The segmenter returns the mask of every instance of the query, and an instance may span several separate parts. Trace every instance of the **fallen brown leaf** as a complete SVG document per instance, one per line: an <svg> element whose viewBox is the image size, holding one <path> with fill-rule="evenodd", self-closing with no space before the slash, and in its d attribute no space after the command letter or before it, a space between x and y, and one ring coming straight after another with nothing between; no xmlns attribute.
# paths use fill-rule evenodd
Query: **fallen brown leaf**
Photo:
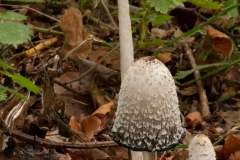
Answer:
<svg viewBox="0 0 240 160"><path fill-rule="evenodd" d="M91 140L94 136L94 134L98 132L100 130L101 120L95 116L91 115L92 116L88 116L84 118L81 122L82 130L85 134L88 139Z"/></svg>
<svg viewBox="0 0 240 160"><path fill-rule="evenodd" d="M81 133L82 131L82 127L81 126L74 116L73 115L70 119L69 125L70 125L71 130L75 131L77 133Z"/></svg>
<svg viewBox="0 0 240 160"><path fill-rule="evenodd" d="M240 139L236 138L234 135L230 134L231 135L228 135L224 144L223 147L222 151L219 153L217 153L217 155L220 160L224 160L228 159L231 154L233 153L239 148L240 144Z"/></svg>
<svg viewBox="0 0 240 160"><path fill-rule="evenodd" d="M156 57L156 58L165 64L166 63L172 60L171 53L159 53Z"/></svg>
<svg viewBox="0 0 240 160"><path fill-rule="evenodd" d="M232 53L233 49L233 45L231 39L226 35L219 31L214 29L214 28L209 26L207 32L209 36L213 38L212 47L213 45L214 50L224 55L228 56Z"/></svg>
<svg viewBox="0 0 240 160"><path fill-rule="evenodd" d="M103 118L106 113L110 112L112 107L113 107L114 103L115 102L111 101L110 102L99 107L92 115L98 117L99 118Z"/></svg>
<svg viewBox="0 0 240 160"><path fill-rule="evenodd" d="M185 125L186 127L190 127L194 128L198 125L200 125L203 121L202 117L200 113L200 112L195 111L197 112L192 112L188 114L185 118Z"/></svg>
<svg viewBox="0 0 240 160"><path fill-rule="evenodd" d="M82 15L81 11L76 8L72 7L70 7L62 17L60 26L65 37L65 41L62 47L58 52L59 54L62 58L66 56L67 53L77 46L81 44L84 40L88 38L89 36L88 32L86 31L83 25L82 19ZM92 48L92 42L88 42L88 43L84 45L78 49L70 56L68 57L72 60L76 62L78 62L78 57L84 58L85 59L88 55Z"/></svg>

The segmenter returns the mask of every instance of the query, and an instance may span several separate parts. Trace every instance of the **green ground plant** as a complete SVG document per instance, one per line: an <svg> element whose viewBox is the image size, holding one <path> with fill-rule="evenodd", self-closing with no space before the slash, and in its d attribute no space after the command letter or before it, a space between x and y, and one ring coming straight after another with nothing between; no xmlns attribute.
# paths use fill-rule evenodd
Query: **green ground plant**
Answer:
<svg viewBox="0 0 240 160"><path fill-rule="evenodd" d="M19 74L15 73L13 74L9 72L9 70L14 71L16 71L16 69L7 64L0 59L0 69L1 67L0 73L4 74L6 76L11 78L13 82L17 82L20 86L27 89L32 92L36 94L39 94L40 92L40 90L38 86L37 86L32 82L26 78L22 76ZM2 85L0 85L0 101L5 100L6 100L7 96L7 92L8 92L17 96L25 100L27 100L26 96L25 96L14 90Z"/></svg>

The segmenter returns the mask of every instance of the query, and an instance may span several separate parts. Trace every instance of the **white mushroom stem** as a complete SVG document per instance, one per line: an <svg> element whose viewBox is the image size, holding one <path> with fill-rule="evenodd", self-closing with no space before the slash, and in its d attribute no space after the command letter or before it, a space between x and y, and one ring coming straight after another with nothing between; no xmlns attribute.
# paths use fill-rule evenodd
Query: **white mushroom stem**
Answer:
<svg viewBox="0 0 240 160"><path fill-rule="evenodd" d="M132 37L131 24L129 10L129 4L128 0L118 0L118 12L119 26L120 44L120 53L121 59L120 58L121 67L121 72L122 80L128 68L133 64L134 61L133 54L134 56L133 47Z"/></svg>
<svg viewBox="0 0 240 160"><path fill-rule="evenodd" d="M144 151L142 152L143 156L143 160L157 160L157 152L150 152Z"/></svg>
<svg viewBox="0 0 240 160"><path fill-rule="evenodd" d="M121 66L121 78L123 79L124 76L128 68L134 61L133 54L134 56L133 48L132 37L131 24L129 10L129 1L127 0L118 0L118 12L119 26L120 44L120 52L121 60L120 58ZM135 152L131 150L130 153L131 157L131 160L141 160L142 158L142 153L140 152Z"/></svg>

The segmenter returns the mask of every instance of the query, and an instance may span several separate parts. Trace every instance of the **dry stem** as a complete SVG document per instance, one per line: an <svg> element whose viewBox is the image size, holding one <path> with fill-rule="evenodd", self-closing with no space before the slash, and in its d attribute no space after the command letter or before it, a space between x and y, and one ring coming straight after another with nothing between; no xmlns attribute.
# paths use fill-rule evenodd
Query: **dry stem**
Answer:
<svg viewBox="0 0 240 160"><path fill-rule="evenodd" d="M197 84L198 92L200 99L200 103L202 108L200 109L203 111L201 111L203 119L208 120L210 119L211 115L209 108L208 101L208 99L206 95L206 92L203 86L202 80L199 80L195 83ZM197 66L196 62L192 53L192 51L188 45L189 44L185 44L185 48L186 54L187 55L189 60L192 67L192 68L196 68ZM201 71L198 70L194 71L194 75L196 79L200 78L201 76L200 72Z"/></svg>

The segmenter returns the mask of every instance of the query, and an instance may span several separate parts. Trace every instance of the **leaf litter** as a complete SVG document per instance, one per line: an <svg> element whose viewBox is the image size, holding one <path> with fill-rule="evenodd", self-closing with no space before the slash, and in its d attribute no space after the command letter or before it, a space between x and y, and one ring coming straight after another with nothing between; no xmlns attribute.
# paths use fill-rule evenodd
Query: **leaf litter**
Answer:
<svg viewBox="0 0 240 160"><path fill-rule="evenodd" d="M73 7L58 10L47 8L49 14L53 17L58 19L62 22L47 19L26 8L19 7L19 12L28 16L26 22L34 27L41 27L47 29L55 25L55 29L63 33L64 37L57 37L49 32L43 33L36 30L31 40L33 44L27 42L14 48L10 46L7 50L13 54L10 60L4 61L17 69L15 73L23 75L41 88L41 95L34 95L17 84L10 81L0 72L0 79L1 85L16 89L27 97L29 101L25 101L8 93L6 100L0 102L1 122L1 133L1 146L0 159L42 159L48 157L62 159L114 159L118 160L129 159L127 149L113 143L108 135L110 126L114 120L117 103L117 96L120 86L120 57L118 49L111 53L99 64L98 63L103 57L109 53L118 42L118 34L113 29L112 24L101 7L94 8L90 13L86 14ZM217 158L233 160L239 159L239 148L240 144L239 129L240 114L239 103L239 68L236 64L228 66L201 80L203 87L206 91L207 101L211 115L209 119L203 118L199 86L194 83L185 83L194 79L194 71L200 70L202 76L220 67L212 64L226 65L228 59L234 61L240 59L234 55L238 51L227 34L208 26L191 36L184 38L162 52L157 54L157 58L167 66L173 75L182 75L176 80L180 109L183 114L183 121L187 131L183 144L188 145L194 136L201 133L207 135L215 147ZM175 16L174 21L168 21L168 25L164 24L160 26L152 24L148 34L149 38L156 38L168 41L181 35L194 27L203 24L197 16L186 25L187 18L177 16L183 10L172 10L171 15ZM173 150L164 154L160 153L158 159L188 159L188 150L181 149L177 151ZM150 47L135 51L135 58L153 54L160 48ZM183 44L188 44L197 64L193 69L190 65L191 61L186 56L186 48ZM201 9L200 13L213 16L217 14L211 10ZM44 6L38 7L31 5L37 10L43 13ZM63 61L53 61L57 53ZM96 16L100 21L92 21L90 16ZM113 18L117 24L117 16L113 14ZM50 142L54 142L55 147L51 146ZM223 17L227 22L230 18ZM7 59L1 55L1 59ZM47 138L49 141L41 141ZM10 7L9 11L15 9ZM223 29L227 27L222 24ZM101 41L95 39L100 37ZM221 23L216 19L217 24Z"/></svg>

